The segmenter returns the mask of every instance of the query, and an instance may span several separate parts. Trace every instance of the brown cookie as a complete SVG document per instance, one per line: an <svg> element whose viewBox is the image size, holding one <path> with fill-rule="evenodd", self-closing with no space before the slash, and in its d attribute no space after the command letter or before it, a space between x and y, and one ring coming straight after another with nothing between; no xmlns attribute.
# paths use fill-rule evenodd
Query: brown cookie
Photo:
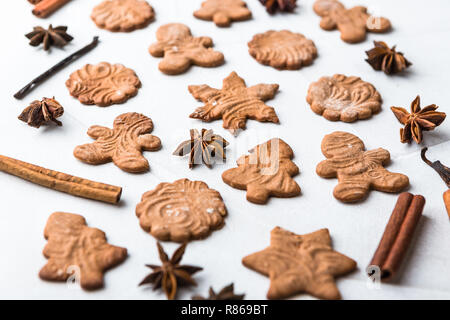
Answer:
<svg viewBox="0 0 450 320"><path fill-rule="evenodd" d="M97 141L74 148L74 156L78 159L86 163L95 165L107 163L111 161L122 170L133 173L137 173L144 172L149 170L149 165L147 159L143 157L142 151L158 151L161 147L161 142L159 138L150 134L153 130L153 124L151 119L141 114L133 113L126 113L116 117L112 129L106 127L95 125L89 128L87 134Z"/></svg>
<svg viewBox="0 0 450 320"><path fill-rule="evenodd" d="M370 118L374 114L378 113L381 109L382 100L380 95L372 84L365 82L358 77L352 76L348 77L339 73L331 77L323 77L310 85L306 99L315 113L321 115L328 120L333 121L353 122L357 120Z"/></svg>
<svg viewBox="0 0 450 320"><path fill-rule="evenodd" d="M267 295L267 299L280 299L287 298L300 293L307 293L321 299L340 299L341 295L336 285L334 278L348 273L356 269L356 262L347 256L333 250L328 229L321 229L310 234L298 235L276 226L271 232L270 246L263 250L245 257L242 261L245 266L270 278L270 287Z"/></svg>
<svg viewBox="0 0 450 320"><path fill-rule="evenodd" d="M66 81L66 85L71 95L77 98L81 103L89 105L95 105L103 107L126 102L130 98L136 95L141 86L141 82L133 70L126 67L120 64L116 64L112 65L106 62L102 62L96 65L88 64L71 74L69 79Z"/></svg>
<svg viewBox="0 0 450 320"><path fill-rule="evenodd" d="M141 227L158 239L164 241L185 242L191 240L202 239L206 237L214 230L220 229L224 225L224 221L227 211L219 192L209 188L206 183L199 181L191 181L187 179L181 179L171 183L161 183L154 189L143 194L141 201L136 208L136 214L140 221Z"/></svg>
<svg viewBox="0 0 450 320"><path fill-rule="evenodd" d="M252 15L251 11L247 7L246 2L239 0L207 0L202 3L201 8L194 12L194 16L199 19L205 20L212 21L219 27L229 27L232 21L242 21L250 19Z"/></svg>
<svg viewBox="0 0 450 320"><path fill-rule="evenodd" d="M103 287L103 275L106 270L119 264L125 260L127 256L127 250L124 248L113 246L107 243L105 233L98 229L88 227L84 218L80 215L61 212L54 212L48 219L44 232L44 237L49 241L42 252L48 260L47 264L39 271L39 277L44 280L55 281L67 281L70 277L79 281L82 288L88 290L93 290Z"/></svg>
<svg viewBox="0 0 450 320"><path fill-rule="evenodd" d="M322 141L321 148L323 153L327 159L321 162L317 165L316 171L318 175L324 178L338 178L338 184L335 188L333 193L335 198L343 202L355 202L365 199L371 189L386 192L394 193L399 192L406 188L409 184L409 179L405 175L388 171L384 167L390 160L390 154L387 150L380 148L373 150L365 151L364 143L355 135L345 132L336 131L336 132L326 135Z"/></svg>
<svg viewBox="0 0 450 320"><path fill-rule="evenodd" d="M151 45L149 49L150 54L155 57L163 57L163 59L159 64L159 68L163 73L171 75L181 74L187 70L191 65L195 65L203 67L216 67L224 64L224 58L223 54L212 49L213 43L212 39L208 37L193 37L190 30L185 24L173 23L161 26L156 33L157 42Z"/></svg>
<svg viewBox="0 0 450 320"><path fill-rule="evenodd" d="M153 20L155 15L152 7L145 0L105 0L94 8L91 15L91 18L99 28L105 29L116 32L128 32L145 27Z"/></svg>
<svg viewBox="0 0 450 320"><path fill-rule="evenodd" d="M238 167L227 170L222 175L223 181L232 187L243 190L247 190L247 200L257 204L265 204L270 196L283 198L292 197L299 195L301 191L300 187L291 177L299 174L299 169L291 160L294 156L291 147L280 139L274 138L250 150L250 155L240 157L237 161Z"/></svg>
<svg viewBox="0 0 450 320"><path fill-rule="evenodd" d="M210 122L214 120L222 119L224 128L229 129L234 135L238 129L245 129L247 118L263 122L268 122L279 123L279 120L273 108L266 105L264 102L274 97L278 90L279 84L259 84L251 87L247 87L245 81L238 76L236 72L232 72L228 77L223 80L223 86L221 90L209 87L209 85L189 86L189 91L196 99L205 103L205 105L196 109L190 116L190 118L200 119L205 122Z"/></svg>
<svg viewBox="0 0 450 320"><path fill-rule="evenodd" d="M277 69L294 70L300 69L301 67L311 65L313 61L317 56L317 50L313 41L306 38L301 33L294 33L288 30L276 31L271 30L264 33L255 35L252 40L248 43L249 51L250 55L254 57L259 63L273 67Z"/></svg>
<svg viewBox="0 0 450 320"><path fill-rule="evenodd" d="M314 4L314 11L323 18L320 23L321 28L325 30L333 30L337 28L341 33L341 39L346 42L351 43L357 43L365 40L367 32L383 33L389 31L391 28L391 24L389 20L383 17L375 17L369 14L366 7L360 6L356 6L347 10L343 4L336 0L317 0Z"/></svg>

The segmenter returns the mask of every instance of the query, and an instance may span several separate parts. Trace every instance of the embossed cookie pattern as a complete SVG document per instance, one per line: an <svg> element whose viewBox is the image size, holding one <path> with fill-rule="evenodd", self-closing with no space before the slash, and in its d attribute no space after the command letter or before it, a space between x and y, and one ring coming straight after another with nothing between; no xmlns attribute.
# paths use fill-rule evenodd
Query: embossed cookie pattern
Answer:
<svg viewBox="0 0 450 320"><path fill-rule="evenodd" d="M191 65L195 65L203 67L216 67L224 64L224 58L223 54L212 49L213 43L212 39L208 37L193 37L189 28L185 24L172 23L160 27L156 33L157 41L149 47L149 53L155 57L164 57L159 64L159 69L164 73L171 75L181 74L187 70Z"/></svg>
<svg viewBox="0 0 450 320"><path fill-rule="evenodd" d="M320 27L325 30L332 30L337 29L340 31L342 40L349 43L357 43L365 40L367 32L383 33L389 31L391 28L391 24L389 20L383 17L376 17L372 16L367 12L367 8L362 6L356 6L347 10L343 4L336 0L317 0L314 4L314 11L323 18L320 23Z"/></svg>
<svg viewBox="0 0 450 320"><path fill-rule="evenodd" d="M242 261L245 266L270 278L270 287L267 295L268 299L284 299L300 293L307 293L321 299L340 299L341 295L336 285L334 278L348 273L356 268L356 262L350 258L332 249L329 229L321 229L310 234L298 235L276 226L271 232L270 246L263 250L245 257Z"/></svg>
<svg viewBox="0 0 450 320"><path fill-rule="evenodd" d="M87 133L90 137L96 140L95 142L75 147L74 156L78 159L89 164L103 164L111 161L122 170L133 173L145 172L149 170L149 165L147 160L142 154L142 150L149 151L158 151L161 147L161 142L159 138L150 134L153 130L153 123L151 119L141 114L135 113L125 113L116 118L113 125L113 129L95 125L90 127Z"/></svg>
<svg viewBox="0 0 450 320"><path fill-rule="evenodd" d="M84 218L80 215L60 212L55 212L49 218L45 227L44 236L48 241L43 251L44 256L48 259L47 264L39 271L39 277L44 280L55 281L66 281L70 276L74 277L79 281L82 288L88 290L93 290L103 287L103 275L106 270L119 264L125 260L127 256L127 250L124 248L113 246L107 243L105 233L98 229L88 227Z"/></svg>
<svg viewBox="0 0 450 320"><path fill-rule="evenodd" d="M275 97L279 87L277 84L259 84L251 87L247 87L245 81L238 76L236 72L232 72L228 77L224 79L222 89L218 89L212 88L207 85L193 85L189 86L189 91L194 98L203 102L204 106L197 108L189 117L199 119L206 122L222 119L224 128L229 130L234 134L239 129L245 129L247 119L256 120L262 122L268 122L279 123L279 120L273 108L266 105L264 102Z"/></svg>
<svg viewBox="0 0 450 320"><path fill-rule="evenodd" d="M212 21L219 27L226 27L230 26L232 21L242 21L250 19L252 15L251 11L247 7L246 2L239 0L207 0L202 3L201 8L194 12L194 16L199 19L205 20Z"/></svg>
<svg viewBox="0 0 450 320"><path fill-rule="evenodd" d="M66 85L71 95L77 98L82 103L88 105L95 105L103 107L123 103L132 97L136 95L141 85L141 83L134 71L120 64L112 64L105 62L94 65L88 64L71 74L69 79L66 81Z"/></svg>
<svg viewBox="0 0 450 320"><path fill-rule="evenodd" d="M227 213L226 208L218 191L209 188L206 183L199 181L191 181L187 179L183 179L170 183L160 183L154 190L146 192L142 197L141 201L136 208L136 214L139 219L141 227L158 239L165 241L183 242L195 239L202 239L206 237L214 230L221 228L224 223L224 218Z"/></svg>
<svg viewBox="0 0 450 320"><path fill-rule="evenodd" d="M321 162L317 165L316 171L318 175L324 178L338 178L338 184L335 188L333 193L335 198L343 202L356 202L364 199L368 194L371 189L379 191L394 193L399 192L406 188L409 184L409 180L407 176L399 173L393 173L382 167L390 161L390 153L386 150L381 148L365 151L364 143L356 136L350 133L338 131L327 135L323 138L321 147L323 153L327 159Z"/></svg>
<svg viewBox="0 0 450 320"><path fill-rule="evenodd" d="M240 157L237 161L238 167L227 170L221 175L224 182L235 188L243 190L247 190L247 200L254 203L261 204L265 204L270 196L283 198L296 196L300 194L301 190L299 185L291 178L299 173L299 168L291 160L294 155L290 146L280 139L275 138L257 146L250 151L250 155Z"/></svg>
<svg viewBox="0 0 450 320"><path fill-rule="evenodd" d="M91 18L99 28L105 29L116 32L128 32L145 27L153 20L155 15L152 7L148 3L147 1L139 0L105 0L94 8L91 15Z"/></svg>
<svg viewBox="0 0 450 320"><path fill-rule="evenodd" d="M287 30L277 31L270 30L264 33L255 35L252 40L248 43L249 51L250 55L254 57L260 64L268 65L277 69L297 70L304 66L310 65L317 56L317 49L313 41L306 38L301 34L292 32Z"/></svg>
<svg viewBox="0 0 450 320"><path fill-rule="evenodd" d="M353 122L360 119L366 119L377 113L381 110L382 98L373 85L364 81L357 77L353 76L348 77L344 75L338 74L331 77L323 77L310 85L307 96L307 101L310 105L312 110L316 113L331 121Z"/></svg>

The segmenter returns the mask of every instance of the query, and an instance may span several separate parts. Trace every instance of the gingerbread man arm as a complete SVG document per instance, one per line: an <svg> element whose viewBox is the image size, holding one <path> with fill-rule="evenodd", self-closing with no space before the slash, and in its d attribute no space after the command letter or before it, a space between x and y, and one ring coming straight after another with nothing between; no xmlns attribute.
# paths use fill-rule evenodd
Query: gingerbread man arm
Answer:
<svg viewBox="0 0 450 320"><path fill-rule="evenodd" d="M333 165L333 161L328 159L322 161L317 165L316 169L316 173L320 176L324 178L336 178L337 176L337 168Z"/></svg>
<svg viewBox="0 0 450 320"><path fill-rule="evenodd" d="M266 101L274 98L279 88L279 84L258 84L247 89L247 93L252 96L256 97L262 100L262 101Z"/></svg>
<svg viewBox="0 0 450 320"><path fill-rule="evenodd" d="M158 151L161 147L161 140L157 137L151 134L145 134L138 137L138 143L142 148L143 150L148 151Z"/></svg>
<svg viewBox="0 0 450 320"><path fill-rule="evenodd" d="M371 162L375 162L380 163L379 167L371 170L369 176L372 188L379 191L388 192L398 192L406 188L409 184L409 178L405 175L398 173L393 173L387 170L381 166L388 163L390 159L390 155L388 151L379 147L378 149L367 151L364 154L365 158Z"/></svg>
<svg viewBox="0 0 450 320"><path fill-rule="evenodd" d="M372 162L373 161L384 165L388 163L390 160L390 155L389 151L382 148L378 148L373 150L365 151L364 154L364 158L367 159Z"/></svg>
<svg viewBox="0 0 450 320"><path fill-rule="evenodd" d="M166 45L166 43L164 42L156 42L149 46L149 52L152 56L157 57L163 57L164 55L164 49Z"/></svg>
<svg viewBox="0 0 450 320"><path fill-rule="evenodd" d="M96 140L101 137L105 137L110 136L113 134L113 130L112 130L109 128L103 126L93 125L88 129L87 134L92 138Z"/></svg>

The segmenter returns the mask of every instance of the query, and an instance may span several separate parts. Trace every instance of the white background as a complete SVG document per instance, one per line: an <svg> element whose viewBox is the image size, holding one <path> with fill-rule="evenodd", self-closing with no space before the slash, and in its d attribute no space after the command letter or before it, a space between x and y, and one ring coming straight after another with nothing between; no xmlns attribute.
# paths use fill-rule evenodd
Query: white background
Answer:
<svg viewBox="0 0 450 320"><path fill-rule="evenodd" d="M201 0L180 0L150 1L156 12L156 20L145 29L128 33L113 33L98 29L90 18L91 9L101 1L80 0L71 2L47 19L41 20L31 14L32 6L25 0L8 1L8 9L1 12L2 47L0 60L1 80L0 150L2 154L53 169L94 180L122 186L124 190L121 204L116 206L78 198L37 186L12 176L0 173L0 298L115 299L163 299L164 294L136 286L150 270L143 266L147 263L158 263L155 239L141 229L135 214L135 207L143 193L164 181L170 182L185 177L204 181L221 193L229 212L225 227L204 240L191 242L182 262L205 267L195 277L199 287L180 290L178 298L189 299L194 293L205 295L210 284L217 290L233 281L238 293L245 292L248 299L264 299L270 280L242 266L241 260L245 255L261 250L269 244L269 232L277 225L302 235L327 226L331 232L334 248L357 261L358 270L336 281L344 299L450 298L450 278L448 270L450 259L450 226L442 198L446 187L437 174L419 159L420 146L399 143L399 124L389 109L391 105L408 107L417 94L421 94L423 106L434 103L440 106L440 110L449 113L450 94L448 76L450 69L448 61L450 21L445 13L450 6L447 0L424 1L416 0L343 1L347 6L364 4L391 20L394 29L390 34L369 35L367 41L353 46L342 42L338 32L326 32L319 28L320 18L312 11L313 0L301 0L295 13L269 16L257 0L246 0L254 19L235 23L229 28L217 28L213 23L195 19L191 14L200 7ZM398 280L377 289L368 289L364 271L374 252L398 196L372 191L367 200L354 205L342 204L331 196L336 180L326 180L316 176L315 167L324 158L319 148L323 135L342 129L357 134L369 149L383 147L391 152L392 162L387 169L408 175L411 183L410 192L424 195L427 201L422 218ZM90 292L69 288L63 283L50 283L39 280L38 273L46 261L41 252L46 243L42 233L48 217L54 210L83 214L90 226L105 230L109 243L128 248L129 256L123 264L105 274L105 289ZM222 128L222 122L203 123L187 116L199 105L188 92L187 85L205 83L217 88L231 71L237 71L251 86L260 82L280 84L280 93L267 104L274 106L280 119L280 125L247 121L248 128L236 138ZM302 196L290 199L272 198L267 205L255 205L245 200L245 192L229 187L220 178L224 170L235 166L235 159L250 148L273 137L280 137L290 144L301 172L295 179L302 188ZM111 127L115 116L132 111L143 113L152 118L155 125L154 134L162 139L162 151L144 153L151 165L150 173L136 175L123 172L111 163L99 166L86 165L72 156L74 146L92 141L85 133L89 126L96 124ZM378 89L384 99L382 112L371 119L350 124L328 121L312 112L305 100L308 85L322 76L335 73L360 76ZM190 26L195 36L212 36L216 49L224 53L226 62L222 67L212 69L193 67L184 75L166 76L157 69L160 59L151 57L146 49L155 41L156 28L170 22L181 22ZM137 96L126 103L105 108L83 105L69 95L64 83L71 73L85 64L102 62L120 63L135 70L143 85ZM296 71L280 71L258 64L248 53L247 43L253 35L269 29L286 29L302 33L316 43L319 55L312 66ZM211 170L202 166L189 171L186 159L171 155L178 143L189 138L189 128L211 128L231 142L227 165L217 165ZM365 51L372 47L372 40L382 40L397 46L414 65L403 75L389 77L372 69L365 61ZM18 115L32 100L54 96L64 106L63 127L43 127L37 130L16 119ZM54 76L21 101L15 100L13 94L30 80L63 58L91 41L95 34L102 40L97 49ZM36 25L46 25L69 25L69 32L76 38L64 50L54 49L49 53L30 46L24 35ZM450 118L434 132L426 133L424 144L430 147L428 156L450 164ZM167 243L163 245L170 254L178 244ZM300 299L309 299L309 295L296 295Z"/></svg>

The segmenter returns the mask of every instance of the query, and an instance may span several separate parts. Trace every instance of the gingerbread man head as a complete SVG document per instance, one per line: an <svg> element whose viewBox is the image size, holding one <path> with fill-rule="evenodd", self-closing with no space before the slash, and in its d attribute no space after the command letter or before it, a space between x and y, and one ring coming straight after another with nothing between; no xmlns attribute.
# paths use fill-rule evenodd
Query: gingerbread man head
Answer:
<svg viewBox="0 0 450 320"><path fill-rule="evenodd" d="M408 177L402 174L391 172L382 167L388 163L390 159L390 155L387 150L380 148L373 150L365 151L364 143L356 136L350 133L337 131L324 137L321 148L323 153L328 159L319 163L316 169L317 174L324 178L338 178L338 184L335 188L333 193L336 198L343 202L356 202L364 199L368 194L371 189L386 192L399 192L409 185L409 181Z"/></svg>

